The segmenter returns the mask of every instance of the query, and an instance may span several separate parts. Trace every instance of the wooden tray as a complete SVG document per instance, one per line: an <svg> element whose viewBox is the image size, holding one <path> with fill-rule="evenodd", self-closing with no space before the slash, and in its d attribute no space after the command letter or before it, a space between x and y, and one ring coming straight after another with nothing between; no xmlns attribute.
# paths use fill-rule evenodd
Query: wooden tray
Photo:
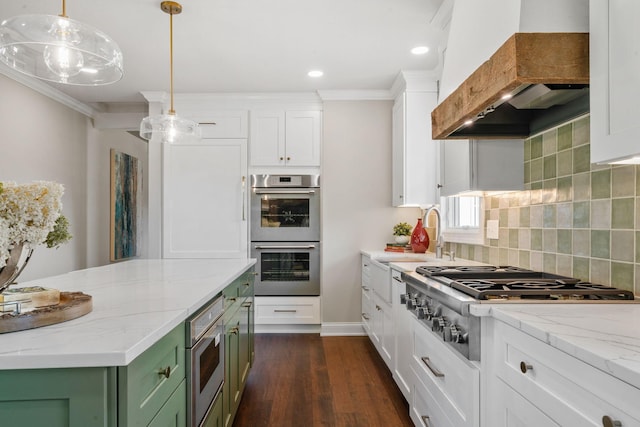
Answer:
<svg viewBox="0 0 640 427"><path fill-rule="evenodd" d="M92 311L92 297L81 292L60 292L60 302L56 305L46 307L42 307L29 312L18 314L5 314L0 316L0 333L5 333L36 328L59 323L80 317Z"/></svg>

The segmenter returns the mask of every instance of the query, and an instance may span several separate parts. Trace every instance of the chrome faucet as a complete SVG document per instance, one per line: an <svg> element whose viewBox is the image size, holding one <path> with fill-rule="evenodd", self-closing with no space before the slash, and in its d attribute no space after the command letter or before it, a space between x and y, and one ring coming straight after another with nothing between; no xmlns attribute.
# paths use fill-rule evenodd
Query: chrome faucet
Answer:
<svg viewBox="0 0 640 427"><path fill-rule="evenodd" d="M435 250L436 258L439 259L443 258L444 244L442 234L441 214L439 209L434 205L427 209L423 217L423 224L425 224L425 227L428 226L428 218L431 211L435 211L436 215L436 229L435 233L436 237L436 245Z"/></svg>

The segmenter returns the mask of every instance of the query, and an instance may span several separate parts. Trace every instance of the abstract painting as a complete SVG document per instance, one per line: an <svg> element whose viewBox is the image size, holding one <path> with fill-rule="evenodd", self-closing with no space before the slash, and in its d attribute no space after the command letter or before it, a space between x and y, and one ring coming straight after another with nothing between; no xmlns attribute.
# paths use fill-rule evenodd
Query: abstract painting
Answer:
<svg viewBox="0 0 640 427"><path fill-rule="evenodd" d="M111 191L111 209L110 258L112 262L134 257L139 255L139 236L140 218L139 182L140 176L138 159L130 155L111 149L110 179Z"/></svg>

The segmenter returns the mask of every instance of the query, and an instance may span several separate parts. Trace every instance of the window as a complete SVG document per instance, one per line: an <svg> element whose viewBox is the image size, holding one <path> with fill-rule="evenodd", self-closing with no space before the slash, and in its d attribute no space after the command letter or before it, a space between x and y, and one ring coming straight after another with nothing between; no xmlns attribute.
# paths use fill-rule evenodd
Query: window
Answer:
<svg viewBox="0 0 640 427"><path fill-rule="evenodd" d="M444 214L445 223L443 235L445 241L461 243L480 244L484 244L484 229L481 225L483 222L483 197L477 196L457 196L443 198L442 203Z"/></svg>

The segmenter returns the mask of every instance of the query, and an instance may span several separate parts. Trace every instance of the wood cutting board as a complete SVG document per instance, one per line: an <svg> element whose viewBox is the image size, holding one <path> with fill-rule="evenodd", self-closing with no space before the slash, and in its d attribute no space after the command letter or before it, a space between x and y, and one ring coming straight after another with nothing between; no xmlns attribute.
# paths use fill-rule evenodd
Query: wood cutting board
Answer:
<svg viewBox="0 0 640 427"><path fill-rule="evenodd" d="M92 311L92 297L81 292L60 292L60 302L56 305L45 307L41 307L31 311L19 314L11 314L11 313L0 315L0 333L6 333L36 328L59 323L80 317Z"/></svg>

